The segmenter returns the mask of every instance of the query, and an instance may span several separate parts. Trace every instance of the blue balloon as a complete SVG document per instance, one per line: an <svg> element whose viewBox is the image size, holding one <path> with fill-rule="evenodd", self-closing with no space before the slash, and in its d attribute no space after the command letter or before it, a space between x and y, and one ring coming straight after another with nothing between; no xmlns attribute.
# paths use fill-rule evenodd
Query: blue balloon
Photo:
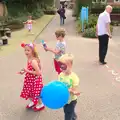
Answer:
<svg viewBox="0 0 120 120"><path fill-rule="evenodd" d="M41 92L41 93L40 97L44 105L48 107L48 108L55 109L59 109L63 107L64 105L68 103L69 98L70 94L66 85L63 83L59 81L53 81L44 86Z"/></svg>

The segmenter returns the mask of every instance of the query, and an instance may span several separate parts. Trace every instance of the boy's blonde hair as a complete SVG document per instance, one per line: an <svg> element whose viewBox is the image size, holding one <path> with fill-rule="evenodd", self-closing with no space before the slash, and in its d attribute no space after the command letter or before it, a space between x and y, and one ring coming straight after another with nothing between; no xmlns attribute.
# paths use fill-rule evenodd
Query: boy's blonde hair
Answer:
<svg viewBox="0 0 120 120"><path fill-rule="evenodd" d="M71 54L65 54L61 56L58 61L63 63L70 62L72 65L73 63L74 56Z"/></svg>
<svg viewBox="0 0 120 120"><path fill-rule="evenodd" d="M66 33L65 34L65 29L61 28L57 30L56 31L55 33L56 37L61 37L59 36L65 37Z"/></svg>

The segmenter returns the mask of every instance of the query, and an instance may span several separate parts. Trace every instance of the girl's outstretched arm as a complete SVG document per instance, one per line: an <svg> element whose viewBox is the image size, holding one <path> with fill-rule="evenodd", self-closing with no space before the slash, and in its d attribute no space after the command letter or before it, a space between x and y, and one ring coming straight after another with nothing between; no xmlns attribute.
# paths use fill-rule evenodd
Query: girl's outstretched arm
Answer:
<svg viewBox="0 0 120 120"><path fill-rule="evenodd" d="M28 22L26 21L24 22L22 23L25 24Z"/></svg>

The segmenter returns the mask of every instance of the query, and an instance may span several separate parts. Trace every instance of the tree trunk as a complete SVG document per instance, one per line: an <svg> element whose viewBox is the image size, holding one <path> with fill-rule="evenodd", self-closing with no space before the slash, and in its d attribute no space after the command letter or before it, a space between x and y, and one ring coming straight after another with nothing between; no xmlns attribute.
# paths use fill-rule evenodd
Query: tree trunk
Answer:
<svg viewBox="0 0 120 120"><path fill-rule="evenodd" d="M1 2L0 3L0 16L4 16L4 17L8 15L8 13L7 9L6 4L5 4Z"/></svg>

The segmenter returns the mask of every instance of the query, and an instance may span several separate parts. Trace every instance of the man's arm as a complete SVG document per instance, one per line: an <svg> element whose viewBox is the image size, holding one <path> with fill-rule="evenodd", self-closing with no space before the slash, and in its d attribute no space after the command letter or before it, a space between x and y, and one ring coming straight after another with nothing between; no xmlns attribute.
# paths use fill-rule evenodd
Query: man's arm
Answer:
<svg viewBox="0 0 120 120"><path fill-rule="evenodd" d="M111 22L110 15L107 15L106 18L106 27L109 37L111 37L110 24Z"/></svg>
<svg viewBox="0 0 120 120"><path fill-rule="evenodd" d="M107 23L106 25L107 31L110 37L111 37L111 32L110 27L110 23Z"/></svg>
<svg viewBox="0 0 120 120"><path fill-rule="evenodd" d="M98 23L96 26L96 37L98 37Z"/></svg>
<svg viewBox="0 0 120 120"><path fill-rule="evenodd" d="M96 37L98 37L98 23L100 15L99 15L96 26Z"/></svg>

